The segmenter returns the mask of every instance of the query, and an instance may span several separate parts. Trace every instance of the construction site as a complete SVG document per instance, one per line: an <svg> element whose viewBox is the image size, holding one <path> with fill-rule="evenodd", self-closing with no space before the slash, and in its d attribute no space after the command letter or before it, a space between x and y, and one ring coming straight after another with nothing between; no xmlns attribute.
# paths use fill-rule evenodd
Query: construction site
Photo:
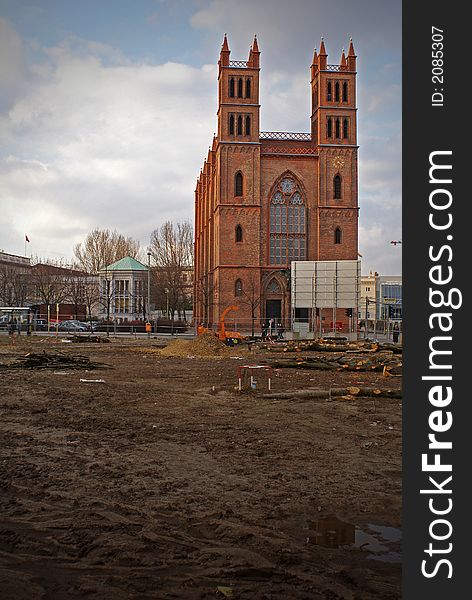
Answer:
<svg viewBox="0 0 472 600"><path fill-rule="evenodd" d="M230 332L234 345L217 335L205 330L192 339L112 337L87 334L67 337L39 336L0 337L1 423L1 551L0 586L3 600L74 598L152 599L329 599L372 600L401 598L401 346L368 340L350 341L346 337L275 342L238 339Z"/></svg>

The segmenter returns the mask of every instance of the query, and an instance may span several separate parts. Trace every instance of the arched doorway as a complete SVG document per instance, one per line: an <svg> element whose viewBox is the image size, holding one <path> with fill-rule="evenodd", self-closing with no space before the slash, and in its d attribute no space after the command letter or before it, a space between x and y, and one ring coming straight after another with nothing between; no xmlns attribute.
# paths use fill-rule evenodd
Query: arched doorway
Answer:
<svg viewBox="0 0 472 600"><path fill-rule="evenodd" d="M267 279L266 285L264 286L263 307L263 319L266 324L272 319L275 324L284 326L286 306L285 297L285 285L281 278L275 274L271 274Z"/></svg>

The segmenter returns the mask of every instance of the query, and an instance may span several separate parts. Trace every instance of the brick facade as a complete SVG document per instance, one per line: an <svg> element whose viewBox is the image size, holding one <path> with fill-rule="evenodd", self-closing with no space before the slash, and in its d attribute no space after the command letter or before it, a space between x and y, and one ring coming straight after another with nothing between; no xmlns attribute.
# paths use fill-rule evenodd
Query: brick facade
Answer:
<svg viewBox="0 0 472 600"><path fill-rule="evenodd" d="M343 52L339 65L329 65L323 40L319 54L315 51L311 68L312 110L310 133L260 132L259 76L260 72L260 51L255 37L247 61L231 61L226 35L220 52L218 83L218 128L197 181L195 193L195 253L194 312L195 322L213 325L227 306L236 305L239 311L233 317L242 324L274 317L288 325L290 317L290 260L337 260L358 258L358 184L356 104L356 57L351 40L347 57Z"/></svg>

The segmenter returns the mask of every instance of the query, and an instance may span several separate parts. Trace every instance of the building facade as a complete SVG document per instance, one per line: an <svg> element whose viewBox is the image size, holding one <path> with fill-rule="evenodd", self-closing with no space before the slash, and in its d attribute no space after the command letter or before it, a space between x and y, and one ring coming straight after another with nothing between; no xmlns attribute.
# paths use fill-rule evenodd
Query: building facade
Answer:
<svg viewBox="0 0 472 600"><path fill-rule="evenodd" d="M368 322L377 320L377 286L378 272L373 273L371 272L367 275L361 276L361 298L359 308L359 320L369 321Z"/></svg>
<svg viewBox="0 0 472 600"><path fill-rule="evenodd" d="M381 275L377 272L368 274L361 277L361 297L358 316L360 321L367 321L369 326L373 326L374 322L395 321L402 321L402 275L391 275L385 276Z"/></svg>
<svg viewBox="0 0 472 600"><path fill-rule="evenodd" d="M287 326L290 319L290 269L292 260L356 260L358 256L358 154L356 121L356 54L351 40L347 57L343 51L339 64L329 64L323 40L318 54L315 50L311 70L311 129L303 133L260 131L259 85L260 81L260 51L255 37L247 61L232 61L226 35L219 58L217 131L197 181L195 193L194 321L212 326L227 307L238 306L237 323L273 318Z"/></svg>
<svg viewBox="0 0 472 600"><path fill-rule="evenodd" d="M148 267L139 261L128 256L106 267L100 271L100 317L107 320L112 320L118 323L125 323L137 320L141 320L147 317L147 287Z"/></svg>
<svg viewBox="0 0 472 600"><path fill-rule="evenodd" d="M402 321L402 276L379 276L377 279L377 290L376 294L377 298L377 309L378 319L383 320L393 320Z"/></svg>

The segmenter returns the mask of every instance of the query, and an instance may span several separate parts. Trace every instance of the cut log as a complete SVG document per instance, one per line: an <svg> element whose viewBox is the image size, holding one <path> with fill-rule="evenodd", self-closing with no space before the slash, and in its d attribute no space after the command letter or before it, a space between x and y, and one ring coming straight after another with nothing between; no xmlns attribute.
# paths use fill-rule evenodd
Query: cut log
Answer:
<svg viewBox="0 0 472 600"><path fill-rule="evenodd" d="M378 351L386 351L386 350L390 351L395 354L402 354L402 347L397 345L391 344L378 344Z"/></svg>
<svg viewBox="0 0 472 600"><path fill-rule="evenodd" d="M349 396L356 397L369 397L402 398L402 390L372 388L366 387L350 387L348 388L314 389L309 389L265 394L261 397L268 399L317 399L315 398L325 399Z"/></svg>
<svg viewBox="0 0 472 600"><path fill-rule="evenodd" d="M320 389L310 389L287 392L282 392L270 394L265 394L261 397L269 399L291 399L330 398L350 396L357 397L375 397L398 398L402 398L402 392L399 390L383 390L376 388L363 388L334 388L326 390ZM351 393L352 389L356 393Z"/></svg>
<svg viewBox="0 0 472 600"><path fill-rule="evenodd" d="M332 363L321 361L297 361L286 360L282 361L267 361L265 362L274 368L294 368L303 369L326 370L335 370L339 368L339 365L336 363Z"/></svg>

